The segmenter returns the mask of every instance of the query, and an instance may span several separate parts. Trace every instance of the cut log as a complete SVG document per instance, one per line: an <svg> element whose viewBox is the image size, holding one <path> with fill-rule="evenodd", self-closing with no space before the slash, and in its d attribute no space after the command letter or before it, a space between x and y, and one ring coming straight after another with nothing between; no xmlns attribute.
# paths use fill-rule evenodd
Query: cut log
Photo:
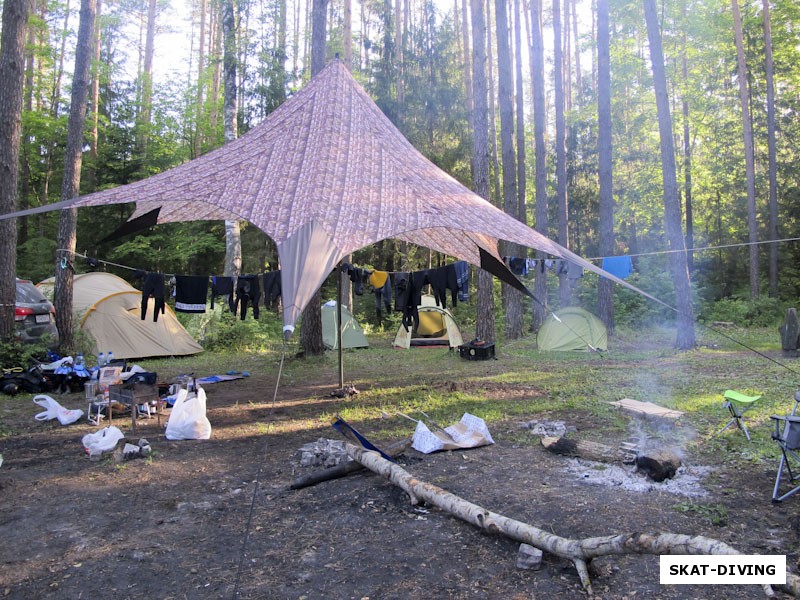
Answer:
<svg viewBox="0 0 800 600"><path fill-rule="evenodd" d="M577 457L600 462L619 462L623 460L623 453L618 449L599 443L583 440L576 440L565 437L543 437L541 441L544 448L557 454L566 456Z"/></svg>
<svg viewBox="0 0 800 600"><path fill-rule="evenodd" d="M289 488L294 490L312 486L323 482L343 477L351 473L356 472L365 468L363 465L356 461L352 460L315 472L297 478L290 484ZM400 456L411 446L412 438L406 438L389 445L386 450L386 454L392 457Z"/></svg>
<svg viewBox="0 0 800 600"><path fill-rule="evenodd" d="M405 491L413 506L423 502L439 508L475 526L572 561L577 571L582 584L589 595L593 593L587 565L593 559L601 556L630 554L650 554L735 555L743 553L721 541L706 537L667 533L634 533L582 539L572 539L560 537L531 525L494 513L429 483L421 481L396 464L383 459L378 453L369 451L347 443L346 448L349 456L377 474L381 475ZM786 584L780 588L796 597L800 591L800 577L787 571ZM770 585L761 586L768 598L775 596Z"/></svg>

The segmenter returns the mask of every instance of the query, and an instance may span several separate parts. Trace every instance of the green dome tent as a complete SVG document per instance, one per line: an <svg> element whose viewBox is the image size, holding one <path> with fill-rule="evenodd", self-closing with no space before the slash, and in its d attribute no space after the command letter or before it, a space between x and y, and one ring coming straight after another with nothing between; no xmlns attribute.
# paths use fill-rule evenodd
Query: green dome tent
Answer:
<svg viewBox="0 0 800 600"><path fill-rule="evenodd" d="M343 349L352 348L364 348L369 346L368 342L361 327L352 315L346 306L342 304L342 345ZM322 308L323 342L327 349L337 349L337 312L336 301L332 300L324 304Z"/></svg>
<svg viewBox="0 0 800 600"><path fill-rule="evenodd" d="M607 331L605 325L598 317L579 307L566 307L551 314L541 327L537 336L537 344L539 349L545 351L572 351L607 350Z"/></svg>

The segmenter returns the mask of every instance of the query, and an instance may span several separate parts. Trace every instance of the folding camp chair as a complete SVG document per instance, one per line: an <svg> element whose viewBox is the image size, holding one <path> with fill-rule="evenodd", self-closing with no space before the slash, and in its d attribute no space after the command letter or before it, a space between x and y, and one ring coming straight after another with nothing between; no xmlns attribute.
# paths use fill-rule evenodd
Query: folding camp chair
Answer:
<svg viewBox="0 0 800 600"><path fill-rule="evenodd" d="M775 415L771 416L775 423L775 430L771 437L779 444L781 451L781 457L772 497L773 502L780 502L794 494L800 490L800 484L795 485L800 479L800 474L795 474L792 469L792 461L796 466L800 464L800 422L800 416L795 415L800 401L800 391L796 391L795 396L795 405L790 415L782 416ZM796 486L779 496L782 478L784 480L784 472L788 477L788 483Z"/></svg>
<svg viewBox="0 0 800 600"><path fill-rule="evenodd" d="M729 427L734 424L743 431L749 442L751 438L748 431L742 419L744 412L750 408L762 396L749 396L734 390L726 390L723 395L725 400L722 406L728 409L732 417L728 423L720 430L720 433Z"/></svg>

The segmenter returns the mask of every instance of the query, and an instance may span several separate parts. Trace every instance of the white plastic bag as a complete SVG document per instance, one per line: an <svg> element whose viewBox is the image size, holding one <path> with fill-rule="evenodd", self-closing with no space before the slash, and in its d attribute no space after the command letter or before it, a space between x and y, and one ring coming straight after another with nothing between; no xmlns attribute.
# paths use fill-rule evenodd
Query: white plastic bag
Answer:
<svg viewBox="0 0 800 600"><path fill-rule="evenodd" d="M125 436L120 429L115 426L109 426L93 433L87 434L82 438L82 444L90 456L95 456L101 454L105 451L110 451L114 449L119 441Z"/></svg>
<svg viewBox="0 0 800 600"><path fill-rule="evenodd" d="M54 419L58 419L62 425L68 425L80 419L83 414L83 410L79 409L67 409L61 405L51 397L46 395L38 395L33 398L34 403L46 409L34 416L37 421L44 421Z"/></svg>
<svg viewBox="0 0 800 600"><path fill-rule="evenodd" d="M196 393L189 394L188 390L182 389L178 392L177 397L170 414L166 427L165 435L168 440L209 439L211 435L211 425L206 415L206 395L203 387L198 387Z"/></svg>

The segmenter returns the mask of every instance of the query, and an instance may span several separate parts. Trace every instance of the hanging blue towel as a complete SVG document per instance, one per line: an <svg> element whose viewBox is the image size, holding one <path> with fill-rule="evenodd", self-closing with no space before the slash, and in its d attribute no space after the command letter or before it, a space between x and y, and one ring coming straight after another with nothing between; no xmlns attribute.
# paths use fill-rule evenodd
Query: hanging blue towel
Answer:
<svg viewBox="0 0 800 600"><path fill-rule="evenodd" d="M602 263L602 269L615 276L621 279L625 279L633 272L631 256L615 256L613 257L604 257Z"/></svg>

